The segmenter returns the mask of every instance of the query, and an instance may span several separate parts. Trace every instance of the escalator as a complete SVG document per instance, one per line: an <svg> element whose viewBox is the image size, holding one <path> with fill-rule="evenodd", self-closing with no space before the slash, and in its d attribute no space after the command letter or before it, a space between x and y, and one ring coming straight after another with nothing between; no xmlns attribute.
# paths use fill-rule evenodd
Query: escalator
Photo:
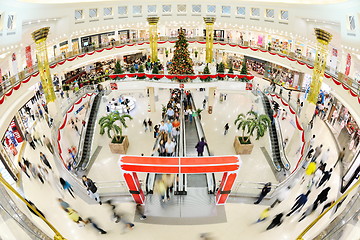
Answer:
<svg viewBox="0 0 360 240"><path fill-rule="evenodd" d="M100 105L101 99L104 93L105 92L101 91L95 97L92 105L90 114L87 123L85 136L83 140L82 148L82 152L80 156L80 160L75 167L75 169L85 171L88 166L90 159L91 149L94 132L97 116L98 110Z"/></svg>
<svg viewBox="0 0 360 240"><path fill-rule="evenodd" d="M281 157L280 150L279 141L274 118L273 115L274 114L269 101L268 97L263 93L261 93L261 96L263 104L265 109L265 113L268 115L271 121L271 125L269 127L269 132L271 145L272 151L272 164L271 164L275 169L278 172L285 169Z"/></svg>

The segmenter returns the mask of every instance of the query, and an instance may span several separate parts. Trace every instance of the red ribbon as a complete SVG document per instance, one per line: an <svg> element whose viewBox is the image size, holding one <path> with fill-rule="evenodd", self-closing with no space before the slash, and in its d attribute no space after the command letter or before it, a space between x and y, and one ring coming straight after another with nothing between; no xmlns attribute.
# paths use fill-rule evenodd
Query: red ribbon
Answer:
<svg viewBox="0 0 360 240"><path fill-rule="evenodd" d="M15 87L12 89L17 90L20 88L21 84L21 81L18 85L14 86Z"/></svg>
<svg viewBox="0 0 360 240"><path fill-rule="evenodd" d="M59 128L59 130L63 129L65 127L67 120L67 115L66 113L64 120L62 124Z"/></svg>
<svg viewBox="0 0 360 240"><path fill-rule="evenodd" d="M7 96L11 96L11 95L13 91L13 89L12 89L6 93L4 94Z"/></svg>
<svg viewBox="0 0 360 240"><path fill-rule="evenodd" d="M26 83L30 81L31 80L31 76L28 77L28 78L22 81L22 83Z"/></svg>
<svg viewBox="0 0 360 240"><path fill-rule="evenodd" d="M298 116L296 116L296 124L298 129L302 131L303 131L303 129L300 123L299 122Z"/></svg>

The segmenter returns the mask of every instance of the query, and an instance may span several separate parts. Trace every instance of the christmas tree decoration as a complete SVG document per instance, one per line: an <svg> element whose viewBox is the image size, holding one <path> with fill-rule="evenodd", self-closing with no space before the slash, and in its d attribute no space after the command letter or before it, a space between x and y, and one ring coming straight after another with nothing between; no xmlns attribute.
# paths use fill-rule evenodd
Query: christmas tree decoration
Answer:
<svg viewBox="0 0 360 240"><path fill-rule="evenodd" d="M117 74L122 74L123 72L120 62L121 61L117 61L115 65L115 68L114 73Z"/></svg>
<svg viewBox="0 0 360 240"><path fill-rule="evenodd" d="M130 73L135 73L136 71L134 66L131 66L130 71Z"/></svg>
<svg viewBox="0 0 360 240"><path fill-rule="evenodd" d="M169 68L169 73L178 75L185 74L194 74L193 65L194 65L192 59L190 58L190 54L188 48L188 42L186 39L184 30L181 27L179 31L178 39L175 44L175 48L172 60L170 61L172 62Z"/></svg>
<svg viewBox="0 0 360 240"><path fill-rule="evenodd" d="M241 71L240 74L242 75L246 75L248 74L247 65L246 58L244 58L242 65ZM249 81L248 79L244 77L245 78L238 79L243 82L247 82Z"/></svg>
<svg viewBox="0 0 360 240"><path fill-rule="evenodd" d="M207 63L204 69L203 74L207 75L211 73L210 72L208 65ZM204 79L201 79L202 81L209 82L211 78L209 77L208 77Z"/></svg>
<svg viewBox="0 0 360 240"><path fill-rule="evenodd" d="M225 67L223 63L224 62L220 62L220 63L217 70L218 73L224 73L225 71Z"/></svg>
<svg viewBox="0 0 360 240"><path fill-rule="evenodd" d="M144 73L144 66L142 65L140 65L139 68L138 72L140 73ZM146 78L145 73L143 77L142 75L141 77L139 76L136 78L141 79L145 79Z"/></svg>

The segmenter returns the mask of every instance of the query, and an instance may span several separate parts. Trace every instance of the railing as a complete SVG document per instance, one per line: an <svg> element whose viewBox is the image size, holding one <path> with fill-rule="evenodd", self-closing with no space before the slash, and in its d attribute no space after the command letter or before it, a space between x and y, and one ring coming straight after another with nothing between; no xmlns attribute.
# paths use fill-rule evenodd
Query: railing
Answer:
<svg viewBox="0 0 360 240"><path fill-rule="evenodd" d="M67 58L71 58L85 53L97 50L101 50L110 47L114 47L126 44L129 45L135 43L143 43L149 40L146 38L136 38L134 39L130 39L126 42L120 41L110 42L112 43L99 44L98 46L84 47L77 51L66 52L66 57L62 54L58 56L54 57L49 60L50 65L57 63ZM12 76L8 79L4 80L0 85L0 97L9 90L15 86L21 81L27 77L39 71L36 65L32 67L33 72L30 73L29 69L24 70L20 72L16 75ZM356 94L360 95L360 86L357 81L351 79L347 77L343 78L338 76L345 76L339 72L336 72L335 75L329 72L329 67L327 66L326 74L335 77L339 81L344 84L348 87L352 89ZM313 62L311 59L307 59L303 57L298 57L294 55L290 54L284 54L280 51L269 50L272 53L276 53L282 56L289 57L291 58L313 66ZM215 39L215 43L221 43L232 44L241 46L245 47L249 47L248 45L244 45L239 42L218 41L218 39ZM160 37L159 42L164 41L174 41L178 38L166 37ZM188 40L189 42L196 41L204 41L202 37L196 37L194 38L189 38ZM257 46L251 46L252 49L258 49L264 51L269 51L265 48L260 48Z"/></svg>
<svg viewBox="0 0 360 240"><path fill-rule="evenodd" d="M250 182L246 181L240 182L238 181L234 183L231 193L231 196L239 197L258 197L261 190L265 185L267 183L263 182ZM279 185L277 184L272 184L271 189L271 191L267 194L266 198L272 198L274 193L275 193Z"/></svg>
<svg viewBox="0 0 360 240"><path fill-rule="evenodd" d="M100 197L122 196L130 196L129 191L127 186L126 181L122 180L120 181L97 181L96 184L98 189L98 193L102 196ZM139 180L141 186L143 185L143 181Z"/></svg>
<svg viewBox="0 0 360 240"><path fill-rule="evenodd" d="M16 227L19 227L26 232L26 233L31 239L40 240L50 240L52 239L35 225L34 224L17 206L3 186L0 186L0 196L1 194L0 201L0 214L3 210L6 214L8 218L13 220L18 224L12 227L14 232L15 230L16 232Z"/></svg>

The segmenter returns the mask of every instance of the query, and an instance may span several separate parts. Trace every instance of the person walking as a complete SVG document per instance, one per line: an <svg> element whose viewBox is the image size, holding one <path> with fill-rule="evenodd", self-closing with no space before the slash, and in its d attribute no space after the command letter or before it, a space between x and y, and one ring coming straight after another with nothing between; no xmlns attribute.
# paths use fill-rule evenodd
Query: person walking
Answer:
<svg viewBox="0 0 360 240"><path fill-rule="evenodd" d="M41 162L45 165L51 170L52 170L52 168L50 164L45 155L41 152L40 153L40 158Z"/></svg>
<svg viewBox="0 0 360 240"><path fill-rule="evenodd" d="M145 214L144 213L144 209L142 205L141 204L137 204L136 206L136 210L135 212L138 217L139 215L139 219L141 220L145 220L147 218Z"/></svg>
<svg viewBox="0 0 360 240"><path fill-rule="evenodd" d="M32 137L30 133L26 131L25 134L25 138L26 140L35 151L36 147Z"/></svg>
<svg viewBox="0 0 360 240"><path fill-rule="evenodd" d="M87 224L88 222L82 219L82 218L74 209L70 208L66 208L65 211L68 215L69 218L74 222L78 224L80 224L81 221L83 224Z"/></svg>
<svg viewBox="0 0 360 240"><path fill-rule="evenodd" d="M145 131L144 129L145 133L148 129L148 125L146 119L144 119L143 124Z"/></svg>
<svg viewBox="0 0 360 240"><path fill-rule="evenodd" d="M94 182L89 178L85 175L82 176L82 181L84 185L87 189L87 191L91 198L95 199L101 206L102 204L102 203L100 199L99 194L97 192L97 188Z"/></svg>
<svg viewBox="0 0 360 240"><path fill-rule="evenodd" d="M50 139L44 135L43 136L43 142L48 149L52 154L54 154L54 150L52 145Z"/></svg>
<svg viewBox="0 0 360 240"><path fill-rule="evenodd" d="M166 155L168 156L172 156L174 152L175 148L176 145L174 141L173 142L169 136L167 143L166 141L165 145Z"/></svg>
<svg viewBox="0 0 360 240"><path fill-rule="evenodd" d="M329 157L330 153L330 149L329 148L322 154L320 162L322 163L326 163Z"/></svg>
<svg viewBox="0 0 360 240"><path fill-rule="evenodd" d="M87 218L87 219L86 221L91 224L91 226L97 230L97 232L98 230L100 234L107 234L107 232L99 227L94 221L92 218Z"/></svg>
<svg viewBox="0 0 360 240"><path fill-rule="evenodd" d="M315 203L311 205L303 212L303 213L298 221L299 222L300 222L308 216L315 211L316 207L317 207Z"/></svg>
<svg viewBox="0 0 360 240"><path fill-rule="evenodd" d="M203 107L204 110L206 106L206 99L204 99L202 103Z"/></svg>
<svg viewBox="0 0 360 240"><path fill-rule="evenodd" d="M149 118L147 123L148 123L149 130L151 133L153 124L152 122L150 118Z"/></svg>
<svg viewBox="0 0 360 240"><path fill-rule="evenodd" d="M333 168L335 168L338 162L340 161L341 162L341 166L342 165L344 157L345 157L345 146L340 153L339 152L338 158Z"/></svg>
<svg viewBox="0 0 360 240"><path fill-rule="evenodd" d="M267 182L269 183L266 183L264 187L263 187L259 196L257 200L257 201L254 202L254 204L259 204L263 199L271 190L271 184L272 186L271 182Z"/></svg>
<svg viewBox="0 0 360 240"><path fill-rule="evenodd" d="M269 230L277 226L280 226L282 224L283 220L282 221L283 213L280 213L276 215L270 224L266 229L267 230Z"/></svg>
<svg viewBox="0 0 360 240"><path fill-rule="evenodd" d="M172 193L173 189L174 179L175 181L175 176L172 174L163 174L162 177L162 179L166 187L166 197L169 202L170 198L170 193Z"/></svg>
<svg viewBox="0 0 360 240"><path fill-rule="evenodd" d="M257 223L261 222L265 220L269 217L269 214L270 208L265 208L261 213L259 219L255 222Z"/></svg>
<svg viewBox="0 0 360 240"><path fill-rule="evenodd" d="M197 149L198 156L203 156L204 148L206 145L207 147L207 142L206 144L205 139L203 136L200 141L196 144L195 148Z"/></svg>
<svg viewBox="0 0 360 240"><path fill-rule="evenodd" d="M321 187L322 185L330 179L332 172L332 168L330 168L330 170L324 172L323 176L322 176L321 180L320 180L318 185L317 188Z"/></svg>
<svg viewBox="0 0 360 240"><path fill-rule="evenodd" d="M229 124L227 122L224 127L224 134L225 136L228 132L229 128Z"/></svg>
<svg viewBox="0 0 360 240"><path fill-rule="evenodd" d="M70 205L61 198L58 198L58 201L61 208L65 211L65 209L70 208Z"/></svg>
<svg viewBox="0 0 360 240"><path fill-rule="evenodd" d="M319 194L314 202L314 204L317 204L315 205L321 204L327 200L328 196L328 194L331 188L330 187L326 187L328 188L323 189L321 193Z"/></svg>
<svg viewBox="0 0 360 240"><path fill-rule="evenodd" d="M322 145L318 146L315 148L315 152L311 161L316 161L316 160L320 155L321 154L323 145L321 144Z"/></svg>
<svg viewBox="0 0 360 240"><path fill-rule="evenodd" d="M64 190L67 190L71 196L75 199L75 195L74 197L73 192L74 192L70 183L65 180L64 180L61 176L59 180L60 182L60 183Z"/></svg>
<svg viewBox="0 0 360 240"><path fill-rule="evenodd" d="M40 136L39 132L38 132L35 128L33 132L33 136L34 142L35 140L38 145L40 143L42 147L43 145L43 143Z"/></svg>
<svg viewBox="0 0 360 240"><path fill-rule="evenodd" d="M162 179L161 180L157 180L155 183L154 190L154 192L160 195L161 197L161 201L164 202L165 202L166 189L166 185Z"/></svg>
<svg viewBox="0 0 360 240"><path fill-rule="evenodd" d="M289 196L290 192L291 186L289 186L286 188L281 189L276 197L276 199L272 205L269 207L273 208L277 203L281 203L283 201Z"/></svg>
<svg viewBox="0 0 360 240"><path fill-rule="evenodd" d="M304 205L305 205L308 200L308 197L310 193L310 191L309 191L305 194L301 194L296 198L296 202L295 203L291 209L291 211L286 215L287 217L291 215L296 211L299 210L299 212Z"/></svg>
<svg viewBox="0 0 360 240"><path fill-rule="evenodd" d="M23 165L20 160L18 163L18 164L20 168L26 175L30 180L30 176L27 172L27 169L24 163Z"/></svg>

